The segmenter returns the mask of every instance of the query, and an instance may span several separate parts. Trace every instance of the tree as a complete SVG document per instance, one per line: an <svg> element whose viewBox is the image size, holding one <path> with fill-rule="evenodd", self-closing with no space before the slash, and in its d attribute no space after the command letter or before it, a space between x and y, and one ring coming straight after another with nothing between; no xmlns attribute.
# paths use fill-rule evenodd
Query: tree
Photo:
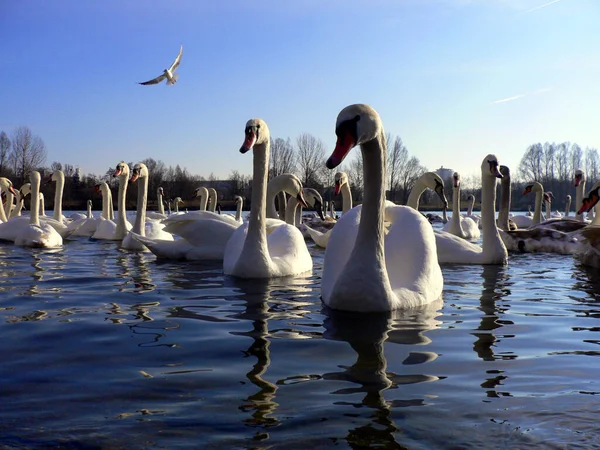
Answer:
<svg viewBox="0 0 600 450"><path fill-rule="evenodd" d="M364 183L363 170L363 158L362 151L357 151L359 152L355 152L355 156L350 162L346 171L349 179L352 196L353 200L362 200Z"/></svg>
<svg viewBox="0 0 600 450"><path fill-rule="evenodd" d="M586 148L585 154L586 162L586 171L587 179L593 182L597 181L599 177L600 173L599 174L600 164L598 152L595 148Z"/></svg>
<svg viewBox="0 0 600 450"><path fill-rule="evenodd" d="M304 186L307 187L318 185L320 182L318 175L325 163L325 150L323 142L319 139L307 133L303 133L296 139L297 149L298 169L300 174L300 178Z"/></svg>
<svg viewBox="0 0 600 450"><path fill-rule="evenodd" d="M31 171L43 166L46 160L46 148L42 139L38 136L33 134L27 126L21 126L15 129L12 139L12 151L9 158L14 168L15 175L20 178L21 182L28 178Z"/></svg>
<svg viewBox="0 0 600 450"><path fill-rule="evenodd" d="M392 201L396 201L396 195L400 185L400 176L408 160L408 151L401 138L397 136L394 141L393 146L390 141L391 137L388 139L388 151L387 168L389 179L389 199Z"/></svg>
<svg viewBox="0 0 600 450"><path fill-rule="evenodd" d="M8 159L9 153L11 146L11 141L3 130L0 134L0 176L4 176L6 171L6 164Z"/></svg>
<svg viewBox="0 0 600 450"><path fill-rule="evenodd" d="M544 155L542 145L538 143L533 145L529 146L521 160L519 166L519 173L522 179L526 181L537 180L541 180L542 176L543 159Z"/></svg>
<svg viewBox="0 0 600 450"><path fill-rule="evenodd" d="M294 149L289 138L285 140L281 138L276 138L275 140L271 139L270 165L269 174L269 179L285 173L294 173L296 164Z"/></svg>
<svg viewBox="0 0 600 450"><path fill-rule="evenodd" d="M408 160L404 166L399 173L399 183L402 190L403 196L402 203L405 204L407 203L409 193L417 179L426 171L425 167L421 165L420 161L417 157L413 156L408 159Z"/></svg>

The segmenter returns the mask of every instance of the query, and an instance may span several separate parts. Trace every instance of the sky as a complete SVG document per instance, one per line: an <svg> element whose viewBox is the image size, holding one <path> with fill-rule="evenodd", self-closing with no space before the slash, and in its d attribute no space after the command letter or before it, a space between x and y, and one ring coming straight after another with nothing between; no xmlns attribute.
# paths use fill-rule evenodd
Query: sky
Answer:
<svg viewBox="0 0 600 450"><path fill-rule="evenodd" d="M46 143L48 167L53 161L80 167L83 173L101 175L122 160L134 163L149 157L186 168L191 174L226 178L234 170L251 175L252 156L240 154L246 120L259 116L268 123L272 137L294 138L307 132L324 141L328 157L335 144L335 121L339 110L352 103L368 103L379 112L386 132L401 137L409 152L431 171L443 166L460 172L464 177L478 174L482 158L491 152L515 171L527 147L535 142L576 142L582 147L600 148L600 63L599 0L232 0L210 1L186 0L55 0L0 1L0 130L10 135L17 126L26 125ZM136 84L161 74L174 60L182 44L184 49L176 86Z"/></svg>

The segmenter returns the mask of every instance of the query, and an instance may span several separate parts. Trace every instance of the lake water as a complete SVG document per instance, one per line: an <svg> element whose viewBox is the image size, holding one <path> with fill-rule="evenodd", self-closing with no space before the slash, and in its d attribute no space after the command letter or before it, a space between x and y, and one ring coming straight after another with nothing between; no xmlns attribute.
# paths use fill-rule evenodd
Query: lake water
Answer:
<svg viewBox="0 0 600 450"><path fill-rule="evenodd" d="M542 254L511 255L508 266L444 266L444 300L431 308L387 314L340 313L323 308L319 285L324 252L309 243L315 269L309 277L250 282L224 276L220 264L157 262L154 255L121 251L115 243L76 238L57 250L35 250L0 243L0 350L0 448L182 448L257 449L358 448L413 449L600 448L600 429L597 424L600 394L600 272L576 263L571 256Z"/></svg>

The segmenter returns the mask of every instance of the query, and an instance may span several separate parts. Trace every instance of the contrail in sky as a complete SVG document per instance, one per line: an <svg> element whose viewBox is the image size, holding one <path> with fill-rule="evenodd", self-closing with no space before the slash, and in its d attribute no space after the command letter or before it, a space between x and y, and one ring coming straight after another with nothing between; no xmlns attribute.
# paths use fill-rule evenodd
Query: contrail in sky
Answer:
<svg viewBox="0 0 600 450"><path fill-rule="evenodd" d="M561 1L562 0L554 0L545 4L532 8L521 13L522 14L524 14L532 12L546 7Z"/></svg>
<svg viewBox="0 0 600 450"><path fill-rule="evenodd" d="M498 100L491 102L493 104L503 103L511 101L524 97L527 94L520 94L515 96L514 96Z"/></svg>

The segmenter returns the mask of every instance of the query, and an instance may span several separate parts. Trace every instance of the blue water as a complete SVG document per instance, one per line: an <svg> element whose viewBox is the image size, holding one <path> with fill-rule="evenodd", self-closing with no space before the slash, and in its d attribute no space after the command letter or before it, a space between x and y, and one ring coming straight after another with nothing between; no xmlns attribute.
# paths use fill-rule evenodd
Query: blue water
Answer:
<svg viewBox="0 0 600 450"><path fill-rule="evenodd" d="M0 243L0 448L183 448L262 449L352 448L470 449L491 448L600 448L600 430L597 424L600 395L600 273L560 254L511 255L507 267L443 266L445 285L442 302L432 308L388 314L342 313L328 310L321 304L319 283L324 252L308 244L314 259L314 273L308 277L249 282L224 276L220 264L161 262L151 254L122 251L115 243L76 238L57 250L36 250Z"/></svg>

